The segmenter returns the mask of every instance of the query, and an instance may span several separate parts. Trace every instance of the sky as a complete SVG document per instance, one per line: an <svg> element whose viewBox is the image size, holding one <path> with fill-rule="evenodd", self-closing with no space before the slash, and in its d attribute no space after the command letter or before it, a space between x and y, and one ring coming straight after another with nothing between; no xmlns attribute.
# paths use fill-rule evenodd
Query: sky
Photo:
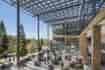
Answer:
<svg viewBox="0 0 105 70"><path fill-rule="evenodd" d="M16 35L16 29L17 31L16 24L16 8L12 7L5 3L0 0L0 21L3 20L7 31L8 36L9 35ZM21 16L19 17L21 17L20 21L21 19L20 23L23 24L25 33L26 33L26 37L28 38L32 38L36 39L37 37L37 30L36 25L37 27L36 22L37 24L36 18L32 18L32 17L22 12L24 11L21 11L21 12ZM47 24L46 24L42 21L40 21L40 29L41 27L40 32L40 37L43 38L48 38L47 35ZM52 35L52 34L50 31L50 39Z"/></svg>

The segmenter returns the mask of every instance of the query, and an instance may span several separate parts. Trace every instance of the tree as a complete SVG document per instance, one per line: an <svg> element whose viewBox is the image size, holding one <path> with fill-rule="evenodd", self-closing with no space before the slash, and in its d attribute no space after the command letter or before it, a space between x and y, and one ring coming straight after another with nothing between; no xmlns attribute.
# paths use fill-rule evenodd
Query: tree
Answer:
<svg viewBox="0 0 105 70"><path fill-rule="evenodd" d="M6 31L5 26L3 21L1 21L0 24L0 38L2 38L5 34L6 36Z"/></svg>
<svg viewBox="0 0 105 70"><path fill-rule="evenodd" d="M43 43L44 45L43 39L38 39L40 40L36 40L38 48L38 51L41 51L42 49Z"/></svg>
<svg viewBox="0 0 105 70"><path fill-rule="evenodd" d="M44 44L43 39L40 39L40 45L42 48L43 44Z"/></svg>
<svg viewBox="0 0 105 70"><path fill-rule="evenodd" d="M21 23L20 28L20 41L19 54L21 56L25 56L27 54L27 50L25 46L26 46L26 42L24 29L23 25Z"/></svg>
<svg viewBox="0 0 105 70"><path fill-rule="evenodd" d="M6 31L5 26L3 21L1 21L0 24L0 53L4 53L7 49L8 51L8 40Z"/></svg>

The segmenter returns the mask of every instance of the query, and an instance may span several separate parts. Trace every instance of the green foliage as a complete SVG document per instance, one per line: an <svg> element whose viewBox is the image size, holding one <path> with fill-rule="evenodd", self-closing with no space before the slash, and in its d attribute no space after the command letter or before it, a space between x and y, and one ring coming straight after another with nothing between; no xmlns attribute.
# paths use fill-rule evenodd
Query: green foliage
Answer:
<svg viewBox="0 0 105 70"><path fill-rule="evenodd" d="M54 34L64 34L64 30L65 32L64 28L58 28L60 29L56 29L54 32L53 30Z"/></svg>
<svg viewBox="0 0 105 70"><path fill-rule="evenodd" d="M38 52L38 49L36 48L32 48L32 53Z"/></svg>
<svg viewBox="0 0 105 70"><path fill-rule="evenodd" d="M43 39L40 40L40 45L43 46L44 42L43 43Z"/></svg>
<svg viewBox="0 0 105 70"><path fill-rule="evenodd" d="M39 51L41 50L44 43L43 39L39 39L41 40L36 40L37 46L39 47L37 47Z"/></svg>
<svg viewBox="0 0 105 70"><path fill-rule="evenodd" d="M1 45L0 48L0 54L2 54L5 50Z"/></svg>
<svg viewBox="0 0 105 70"><path fill-rule="evenodd" d="M2 39L2 43L1 45L6 51L8 48L8 39L6 35L4 35Z"/></svg>
<svg viewBox="0 0 105 70"><path fill-rule="evenodd" d="M0 23L0 52L1 54L5 52L8 48L8 40L6 32L5 26L2 20Z"/></svg>
<svg viewBox="0 0 105 70"><path fill-rule="evenodd" d="M27 53L27 49L23 47L19 47L21 48L18 50L20 50L19 55L21 56L25 56Z"/></svg>
<svg viewBox="0 0 105 70"><path fill-rule="evenodd" d="M5 30L4 22L2 20L0 23L0 38L4 36L5 34L6 36L6 28Z"/></svg>
<svg viewBox="0 0 105 70"><path fill-rule="evenodd" d="M11 46L9 47L8 48L8 52L11 53L16 53L16 49L18 48Z"/></svg>
<svg viewBox="0 0 105 70"><path fill-rule="evenodd" d="M20 28L20 42L19 55L21 56L25 56L27 54L27 50L25 46L26 46L26 42L24 29L23 25L21 23Z"/></svg>

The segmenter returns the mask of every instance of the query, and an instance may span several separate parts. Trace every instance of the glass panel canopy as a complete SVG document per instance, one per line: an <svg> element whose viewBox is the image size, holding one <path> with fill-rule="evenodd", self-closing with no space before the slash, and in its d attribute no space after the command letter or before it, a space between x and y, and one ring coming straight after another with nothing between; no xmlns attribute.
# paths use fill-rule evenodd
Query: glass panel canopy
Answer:
<svg viewBox="0 0 105 70"><path fill-rule="evenodd" d="M35 16L39 15L41 20L47 23L53 24L57 24L66 23L72 24L74 29L78 27L80 30L84 28L82 27L85 27L89 21L90 20L91 20L94 15L95 17L96 7L96 0L20 0L20 3L21 9L25 10L26 13L27 11L30 15ZM1 0L7 3L12 6L16 7L16 0ZM78 25L76 24L77 22L78 24Z"/></svg>

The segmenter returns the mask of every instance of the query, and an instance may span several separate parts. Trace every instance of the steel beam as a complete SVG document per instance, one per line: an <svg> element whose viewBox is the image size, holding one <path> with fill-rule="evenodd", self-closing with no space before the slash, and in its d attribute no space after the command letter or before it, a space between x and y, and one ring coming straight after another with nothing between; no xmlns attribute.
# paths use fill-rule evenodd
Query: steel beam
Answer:
<svg viewBox="0 0 105 70"><path fill-rule="evenodd" d="M10 2L6 0L2 0L2 1L15 8L18 8L16 7L17 5L16 3L16 5L12 3L10 3ZM24 11L23 12L28 15L33 16L31 12L27 10L23 9Z"/></svg>
<svg viewBox="0 0 105 70"><path fill-rule="evenodd" d="M46 11L40 13L34 14L33 13L32 9L29 10L25 9L24 10L32 14L33 14L33 16L46 14L49 13L60 11L66 9L71 8L69 7L80 6L81 4L82 3L75 2L73 5L67 6L60 8L58 8ZM8 0L3 0L7 3L6 1Z"/></svg>
<svg viewBox="0 0 105 70"><path fill-rule="evenodd" d="M82 4L78 3L76 4L65 7L60 8L53 10L46 11L38 14L39 15L50 13L54 12L59 11L70 8L70 7L79 6ZM36 15L37 15L37 14L36 13Z"/></svg>
<svg viewBox="0 0 105 70"><path fill-rule="evenodd" d="M20 0L17 0L17 64L19 67L20 59L19 51L20 45Z"/></svg>
<svg viewBox="0 0 105 70"><path fill-rule="evenodd" d="M38 43L37 41L38 47L38 48L39 53L41 49L40 40L40 22L39 15L37 15L37 37Z"/></svg>
<svg viewBox="0 0 105 70"><path fill-rule="evenodd" d="M47 31L48 43L48 47L50 47L50 32L49 34L50 31L49 24L47 24Z"/></svg>

